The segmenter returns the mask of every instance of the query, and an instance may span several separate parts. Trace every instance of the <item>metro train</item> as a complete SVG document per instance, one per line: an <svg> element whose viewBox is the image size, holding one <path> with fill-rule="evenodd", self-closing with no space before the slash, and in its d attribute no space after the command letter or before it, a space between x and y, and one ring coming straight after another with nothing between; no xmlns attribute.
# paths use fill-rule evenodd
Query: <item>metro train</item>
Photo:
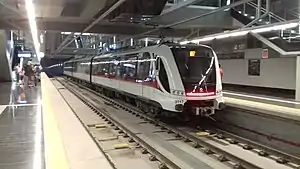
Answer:
<svg viewBox="0 0 300 169"><path fill-rule="evenodd" d="M216 109L222 109L226 106L223 97L220 70L217 56L212 48L204 45L188 44L184 45L176 44L160 44L141 48L109 53L85 59L74 59L64 63L64 75L78 82L94 88L98 91L110 97L118 97L132 103L146 113L150 113L154 115L161 115L165 116L178 115L186 117L205 116L209 116L214 114Z"/></svg>

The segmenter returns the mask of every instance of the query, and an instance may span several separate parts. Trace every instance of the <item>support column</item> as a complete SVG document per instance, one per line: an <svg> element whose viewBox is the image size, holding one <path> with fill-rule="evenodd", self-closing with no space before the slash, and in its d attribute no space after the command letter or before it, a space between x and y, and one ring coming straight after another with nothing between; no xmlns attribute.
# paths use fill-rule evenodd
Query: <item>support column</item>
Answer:
<svg viewBox="0 0 300 169"><path fill-rule="evenodd" d="M300 54L298 57L297 55L296 68L296 86L295 99L296 101L300 101Z"/></svg>

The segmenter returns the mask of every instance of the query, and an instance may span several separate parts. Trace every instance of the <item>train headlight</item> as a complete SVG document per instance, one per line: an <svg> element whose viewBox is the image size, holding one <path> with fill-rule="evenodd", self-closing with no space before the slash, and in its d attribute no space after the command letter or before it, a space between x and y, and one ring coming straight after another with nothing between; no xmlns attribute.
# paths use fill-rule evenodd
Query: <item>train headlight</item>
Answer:
<svg viewBox="0 0 300 169"><path fill-rule="evenodd" d="M175 95L182 96L184 95L184 92L182 91L176 90L172 90L171 93Z"/></svg>

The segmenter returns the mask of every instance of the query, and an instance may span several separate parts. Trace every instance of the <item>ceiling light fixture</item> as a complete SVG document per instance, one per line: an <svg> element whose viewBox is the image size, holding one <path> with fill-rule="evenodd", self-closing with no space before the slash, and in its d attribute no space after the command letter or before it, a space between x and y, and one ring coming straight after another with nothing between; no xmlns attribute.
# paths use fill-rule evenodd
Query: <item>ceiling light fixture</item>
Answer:
<svg viewBox="0 0 300 169"><path fill-rule="evenodd" d="M78 35L87 36L95 35L91 33L82 33L82 34L79 32L75 32L74 35ZM73 32L61 32L62 35L68 35L72 33Z"/></svg>
<svg viewBox="0 0 300 169"><path fill-rule="evenodd" d="M40 56L39 58L40 52L40 44L39 44L37 28L35 16L35 11L34 6L32 0L25 0L26 5L27 15L31 31L33 41L36 55L37 55L39 60L40 60Z"/></svg>
<svg viewBox="0 0 300 169"><path fill-rule="evenodd" d="M43 34L40 34L40 43L43 44L44 39Z"/></svg>
<svg viewBox="0 0 300 169"><path fill-rule="evenodd" d="M145 40L145 45L147 48L148 44L149 39L147 37Z"/></svg>

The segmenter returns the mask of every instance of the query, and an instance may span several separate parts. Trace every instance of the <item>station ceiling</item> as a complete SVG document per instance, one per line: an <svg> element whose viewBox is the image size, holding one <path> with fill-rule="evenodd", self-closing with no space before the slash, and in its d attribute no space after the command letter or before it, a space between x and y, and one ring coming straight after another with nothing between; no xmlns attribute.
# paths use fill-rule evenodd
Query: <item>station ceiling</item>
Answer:
<svg viewBox="0 0 300 169"><path fill-rule="evenodd" d="M133 18L133 21L128 21L128 16L124 15L117 16L116 11L120 8L110 11L110 9L123 0L34 0L37 28L42 32L46 31L51 33L56 32L60 34L60 32L81 32L87 27L100 18L102 18L87 31L90 33L95 33L109 35L121 35L130 37L147 32L144 36L157 37L162 34L169 37L185 37L191 34L195 29L199 29L200 34L203 35L219 32L230 29L234 29L238 27L233 24L232 18L228 17L229 12L222 11L215 14L197 19L177 25L171 28L162 28L165 26L215 10L215 7L205 7L193 6L192 4L203 1L210 1L208 0L188 0L182 4L173 5L169 4L165 5L160 15L149 18ZM0 29L23 30L28 33L30 32L26 10L25 0L1 0L0 3ZM60 41L53 39L50 42L46 37L45 42L53 48L57 48L64 39L60 39ZM133 2L136 0L124 0L124 2L119 4L121 5L130 1ZM163 27L158 31L150 31L158 27ZM27 40L31 37L27 35ZM57 43L54 45L49 43Z"/></svg>

